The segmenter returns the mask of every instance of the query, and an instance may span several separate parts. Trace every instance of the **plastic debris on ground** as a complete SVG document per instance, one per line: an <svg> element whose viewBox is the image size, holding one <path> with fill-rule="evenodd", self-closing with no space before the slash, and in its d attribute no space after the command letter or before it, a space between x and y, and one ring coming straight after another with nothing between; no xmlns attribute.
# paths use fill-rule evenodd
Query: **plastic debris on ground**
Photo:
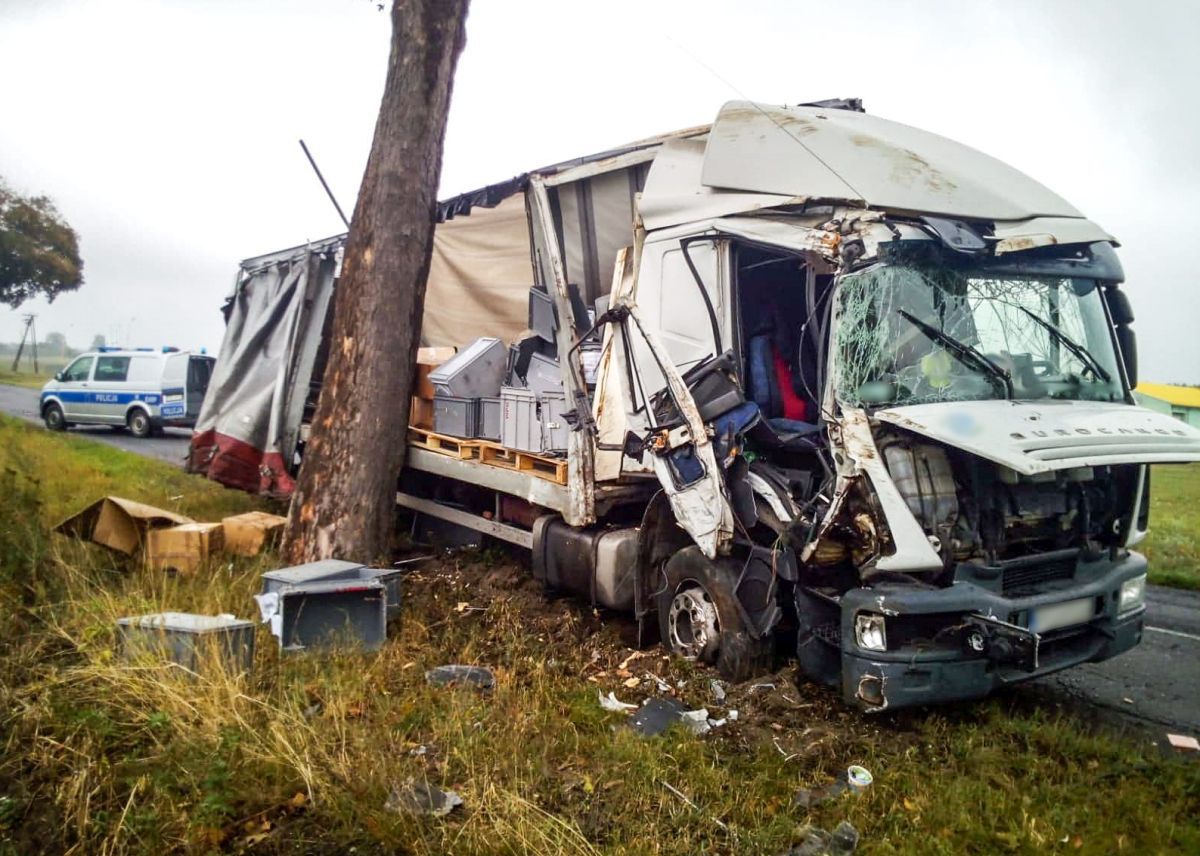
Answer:
<svg viewBox="0 0 1200 856"><path fill-rule="evenodd" d="M466 685L481 689L490 689L495 685L494 673L484 667L452 664L440 666L426 672L426 681L435 686Z"/></svg>
<svg viewBox="0 0 1200 856"><path fill-rule="evenodd" d="M713 678L710 682L710 687L714 699L719 705L725 701L727 694L725 689L721 682Z"/></svg>
<svg viewBox="0 0 1200 856"><path fill-rule="evenodd" d="M614 693L610 691L606 696L598 690L598 697L601 707L605 710L616 712L625 712L638 709L638 705L634 704L623 702L616 698Z"/></svg>
<svg viewBox="0 0 1200 856"><path fill-rule="evenodd" d="M724 720L711 720L707 709L703 708L688 710L685 704L673 698L653 698L646 701L629 720L630 726L644 736L656 736L662 734L672 724L681 723L696 735L702 735L714 728L724 724Z"/></svg>
<svg viewBox="0 0 1200 856"><path fill-rule="evenodd" d="M843 820L832 833L816 827L812 828L801 843L787 851L782 856L838 856L856 851L860 836L856 828Z"/></svg>
<svg viewBox="0 0 1200 856"><path fill-rule="evenodd" d="M455 791L443 790L426 782L418 782L408 781L402 787L393 788L385 804L385 809L399 814L422 815L441 817L446 815L463 804L462 798Z"/></svg>
<svg viewBox="0 0 1200 856"><path fill-rule="evenodd" d="M1184 751L1200 751L1200 742L1196 737L1174 734L1168 734L1167 737L1169 743L1173 748Z"/></svg>
<svg viewBox="0 0 1200 856"><path fill-rule="evenodd" d="M806 809L812 808L847 792L860 793L866 790L873 782L873 775L861 765L852 765L844 772L839 773L834 779L823 787L811 789L801 788L792 799L795 806Z"/></svg>

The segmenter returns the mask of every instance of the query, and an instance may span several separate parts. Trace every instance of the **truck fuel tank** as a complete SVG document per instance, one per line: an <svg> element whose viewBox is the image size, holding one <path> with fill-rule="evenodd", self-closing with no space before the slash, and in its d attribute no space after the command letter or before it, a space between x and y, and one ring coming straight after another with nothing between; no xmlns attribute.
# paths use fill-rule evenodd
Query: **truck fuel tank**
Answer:
<svg viewBox="0 0 1200 856"><path fill-rule="evenodd" d="M632 610L634 606L634 584L639 530L635 527L615 528L573 528L558 516L545 516L535 522L533 534L533 575L547 585L586 596L594 604L617 610Z"/></svg>

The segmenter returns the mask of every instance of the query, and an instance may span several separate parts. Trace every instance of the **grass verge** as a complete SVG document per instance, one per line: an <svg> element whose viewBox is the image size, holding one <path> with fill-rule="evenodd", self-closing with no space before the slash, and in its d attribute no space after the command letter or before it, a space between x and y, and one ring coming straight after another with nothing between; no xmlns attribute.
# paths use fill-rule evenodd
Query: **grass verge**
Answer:
<svg viewBox="0 0 1200 856"><path fill-rule="evenodd" d="M0 384L11 385L35 389L40 389L54 374L54 370L48 370L35 373L31 371L14 372L4 367L0 372Z"/></svg>
<svg viewBox="0 0 1200 856"><path fill-rule="evenodd" d="M845 709L830 691L798 683L789 667L766 681L772 686L732 686L724 704L713 702L708 671L628 648L629 623L543 594L508 553L486 552L433 561L407 577L403 619L382 652L281 657L261 630L253 676L233 678L209 671L194 679L114 655L114 618L165 608L250 615L259 573L272 558L217 562L189 578L155 574L93 547L46 534L46 526L99 494L113 492L174 507L202 519L249 508L253 501L159 464L3 420L0 424L0 519L13 522L0 535L0 851L347 853L780 853L803 838L809 825L855 824L867 853L1200 852L1200 767L1101 729L1029 693L1011 692L982 703L869 718ZM740 717L702 738L674 729L662 738L642 739L596 702L599 689L633 702L659 693L648 673L663 679L687 704ZM393 789L415 779L460 792L466 805L444 819L404 816L384 808ZM797 789L820 787L852 762L872 769L876 783L860 797L844 796L805 811L792 803ZM491 692L430 687L424 670L448 662L487 664L498 678Z"/></svg>
<svg viewBox="0 0 1200 856"><path fill-rule="evenodd" d="M1138 548L1146 554L1149 564L1148 580L1155 584L1196 590L1200 589L1200 464L1162 465L1153 467L1151 477L1151 505L1149 531L1145 540Z"/></svg>

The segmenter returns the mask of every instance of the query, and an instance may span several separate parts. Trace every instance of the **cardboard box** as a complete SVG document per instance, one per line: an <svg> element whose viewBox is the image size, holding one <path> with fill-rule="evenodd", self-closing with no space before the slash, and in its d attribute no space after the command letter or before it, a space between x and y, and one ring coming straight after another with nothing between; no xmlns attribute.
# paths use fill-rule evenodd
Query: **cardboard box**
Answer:
<svg viewBox="0 0 1200 856"><path fill-rule="evenodd" d="M433 400L413 396L410 403L409 426L430 430L433 430L434 410Z"/></svg>
<svg viewBox="0 0 1200 856"><path fill-rule="evenodd" d="M278 544L288 518L263 512L255 511L224 518L222 522L224 550L228 553L241 556L256 556L266 547Z"/></svg>
<svg viewBox="0 0 1200 856"><path fill-rule="evenodd" d="M97 543L128 555L133 555L143 543L148 532L155 529L193 522L188 517L141 503L114 496L108 496L97 501L56 526L55 531Z"/></svg>
<svg viewBox="0 0 1200 856"><path fill-rule="evenodd" d="M415 397L432 401L435 395L435 390L429 379L429 375L432 371L455 355L456 349L452 347L421 347L418 351L413 391Z"/></svg>
<svg viewBox="0 0 1200 856"><path fill-rule="evenodd" d="M223 527L221 523L196 523L192 522L166 529L157 529L149 531L145 549L146 563L153 569L170 569L186 574L194 572L209 557L221 551L223 540Z"/></svg>

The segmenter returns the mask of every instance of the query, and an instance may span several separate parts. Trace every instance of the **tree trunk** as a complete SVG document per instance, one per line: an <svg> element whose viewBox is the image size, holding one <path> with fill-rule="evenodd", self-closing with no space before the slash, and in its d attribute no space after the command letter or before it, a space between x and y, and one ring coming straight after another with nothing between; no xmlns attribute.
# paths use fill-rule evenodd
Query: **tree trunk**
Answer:
<svg viewBox="0 0 1200 856"><path fill-rule="evenodd" d="M288 560L296 563L334 557L368 563L386 554L394 524L396 483L405 458L410 396L431 252L445 127L456 63L465 41L465 21L469 0L393 0L392 41L386 83L371 150L353 217L336 295L332 336L322 390L291 505L283 548Z"/></svg>

